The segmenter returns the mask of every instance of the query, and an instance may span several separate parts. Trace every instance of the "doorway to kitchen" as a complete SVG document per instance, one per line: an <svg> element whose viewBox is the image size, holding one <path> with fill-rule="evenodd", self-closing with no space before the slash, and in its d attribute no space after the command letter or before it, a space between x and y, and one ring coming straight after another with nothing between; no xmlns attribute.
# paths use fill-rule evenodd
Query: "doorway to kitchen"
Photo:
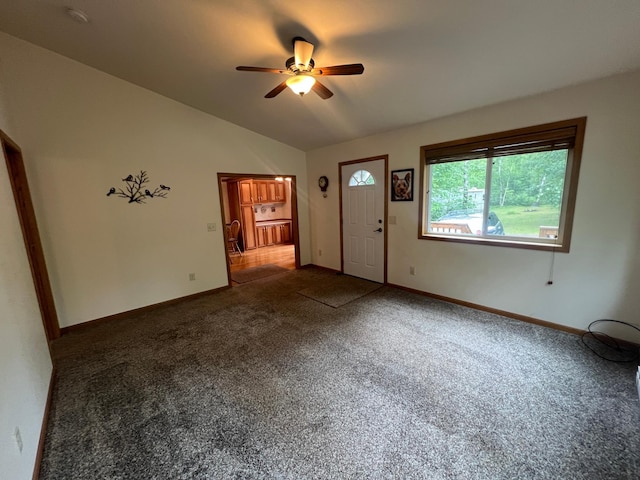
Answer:
<svg viewBox="0 0 640 480"><path fill-rule="evenodd" d="M264 275L268 272L274 272L300 268L297 201L296 177L291 175L240 174L218 173L218 181L224 230L228 276L230 285L236 285Z"/></svg>

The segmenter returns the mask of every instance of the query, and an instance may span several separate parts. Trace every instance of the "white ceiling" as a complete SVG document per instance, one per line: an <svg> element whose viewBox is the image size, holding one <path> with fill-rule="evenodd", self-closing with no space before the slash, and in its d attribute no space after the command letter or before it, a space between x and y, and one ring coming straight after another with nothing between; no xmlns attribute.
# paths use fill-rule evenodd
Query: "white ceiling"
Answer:
<svg viewBox="0 0 640 480"><path fill-rule="evenodd" d="M640 0L166 0L0 0L0 30L305 151L459 112L640 68ZM317 67L348 63L364 63L364 75L323 77L322 82L336 94L325 101L312 93L301 99L288 90L271 100L262 97L285 78L279 75L235 71L237 65L283 68L285 60L292 55L291 38L298 35L317 45L313 56ZM91 19L87 25L75 22L65 13L67 5L85 11Z"/></svg>

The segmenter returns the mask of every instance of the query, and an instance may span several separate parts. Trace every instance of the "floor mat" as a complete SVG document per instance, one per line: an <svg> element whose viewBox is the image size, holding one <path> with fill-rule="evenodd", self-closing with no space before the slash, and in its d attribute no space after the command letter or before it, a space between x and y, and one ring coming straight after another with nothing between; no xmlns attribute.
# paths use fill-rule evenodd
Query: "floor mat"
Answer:
<svg viewBox="0 0 640 480"><path fill-rule="evenodd" d="M298 292L300 294L324 304L332 307L337 308L368 294L383 286L381 284L346 275L336 276L335 281L307 288Z"/></svg>
<svg viewBox="0 0 640 480"><path fill-rule="evenodd" d="M247 283L252 281L288 271L286 268L271 264L267 264L234 272L231 272L231 279L238 283Z"/></svg>

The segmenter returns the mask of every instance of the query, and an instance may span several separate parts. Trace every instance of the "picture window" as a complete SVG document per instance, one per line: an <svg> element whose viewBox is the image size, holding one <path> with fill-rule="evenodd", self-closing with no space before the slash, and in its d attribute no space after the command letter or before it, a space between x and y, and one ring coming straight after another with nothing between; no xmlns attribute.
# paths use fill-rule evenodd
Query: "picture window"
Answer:
<svg viewBox="0 0 640 480"><path fill-rule="evenodd" d="M421 213L419 238L569 252L571 231L586 118L570 120L421 147Z"/></svg>

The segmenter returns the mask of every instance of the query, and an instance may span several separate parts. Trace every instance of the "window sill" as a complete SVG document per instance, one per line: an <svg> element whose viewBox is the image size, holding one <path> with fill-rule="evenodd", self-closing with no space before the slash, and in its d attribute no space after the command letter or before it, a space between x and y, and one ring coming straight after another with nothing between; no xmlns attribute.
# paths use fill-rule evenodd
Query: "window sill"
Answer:
<svg viewBox="0 0 640 480"><path fill-rule="evenodd" d="M422 240L431 240L481 245L499 246L503 247L547 251L551 251L563 253L569 253L568 245L564 245L550 241L545 241L545 239L534 239L528 240L511 237L502 238L470 236L460 236L438 233L419 234L418 238Z"/></svg>

